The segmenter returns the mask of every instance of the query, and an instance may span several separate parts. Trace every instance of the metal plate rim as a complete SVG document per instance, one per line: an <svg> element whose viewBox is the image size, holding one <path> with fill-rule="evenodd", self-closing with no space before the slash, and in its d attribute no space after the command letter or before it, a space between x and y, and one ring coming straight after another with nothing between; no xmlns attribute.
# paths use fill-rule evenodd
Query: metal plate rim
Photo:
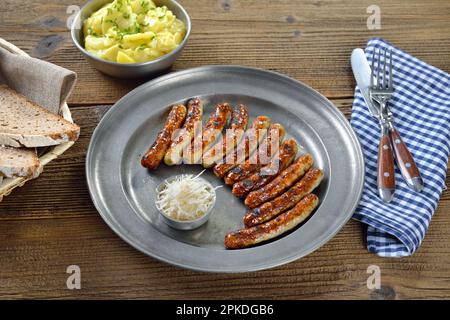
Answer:
<svg viewBox="0 0 450 320"><path fill-rule="evenodd" d="M105 114L99 122L92 135L89 145L86 157L86 165L85 169L89 193L95 207L104 221L120 238L133 247L143 253L166 263L195 271L212 272L235 273L264 270L276 267L293 261L308 255L322 246L335 236L350 219L360 200L364 184L364 180L365 164L362 149L356 134L345 117L333 103L320 93L306 84L283 74L273 71L256 68L233 65L210 65L195 68L187 69L171 73L165 75L151 80L142 84L118 100ZM201 267L174 262L159 255L149 251L139 243L128 237L120 230L121 226L117 225L112 216L103 212L101 205L94 186L94 182L91 178L90 168L89 164L93 156L92 153L93 147L96 142L95 138L98 133L117 107L132 96L139 92L145 87L177 77L191 73L202 72L213 72L216 71L243 71L260 72L272 75L283 79L305 88L312 94L324 102L343 125L357 151L356 159L360 169L358 182L357 195L345 218L344 217L332 233L330 233L319 242L301 254L297 252L276 261L250 267L236 268L231 269L225 268L219 270L216 268Z"/></svg>

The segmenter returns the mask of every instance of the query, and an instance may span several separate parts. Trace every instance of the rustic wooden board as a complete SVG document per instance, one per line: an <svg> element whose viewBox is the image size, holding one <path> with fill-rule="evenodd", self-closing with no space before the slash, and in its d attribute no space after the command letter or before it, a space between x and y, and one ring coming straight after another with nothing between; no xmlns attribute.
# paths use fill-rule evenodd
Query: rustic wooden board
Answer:
<svg viewBox="0 0 450 320"><path fill-rule="evenodd" d="M0 204L0 298L276 298L306 298L310 299L355 298L371 299L428 298L450 298L450 250L448 243L450 236L450 191L445 191L423 244L413 257L398 259L382 259L366 251L364 227L356 221L350 221L333 240L311 255L282 267L255 273L222 275L192 272L167 265L144 255L127 245L107 227L94 208L87 191L84 170L85 155L92 131L109 106L100 104L111 104L143 81L126 81L109 78L93 70L73 46L65 25L67 6L84 1L63 0L53 3L43 0L5 0L0 7L0 36L24 49L32 55L72 69L78 73L79 81L70 101L75 121L82 127L80 140L64 155L46 167L41 177L16 190ZM450 73L450 19L450 3L446 1L378 1L382 15L382 30L372 31L366 29L367 8L373 1L337 1L199 0L193 1L181 0L193 18L194 29L190 42L173 69L177 70L208 64L239 64L274 70L285 73L314 87L331 99L348 118L350 114L354 85L349 62L350 51L355 47L363 46L370 36L381 36L393 42L405 50ZM73 264L80 265L82 274L82 290L67 290L66 285L66 267ZM379 265L382 273L382 289L373 291L366 288L367 270L368 265Z"/></svg>
<svg viewBox="0 0 450 320"><path fill-rule="evenodd" d="M108 106L78 107L73 112L74 119L82 128L80 140L63 156L50 164L40 178L17 190L0 204L0 244L1 258L0 297L9 298L132 298L270 298L356 298L379 299L406 298L446 298L450 293L450 249L447 244L450 236L450 218L447 214L450 210L450 192L445 193L422 246L413 257L400 259L383 259L366 252L364 240L364 227L356 221L350 221L335 238L316 252L300 260L272 270L238 275L224 275L199 273L172 267L144 255L129 246L109 229L98 214L90 201L84 174L84 160L91 133ZM66 267L73 264L79 265L82 271L82 291L71 291L66 288ZM374 292L366 288L367 267L374 264L381 267L383 288ZM348 102L341 104L338 100L337 105L348 111Z"/></svg>
<svg viewBox="0 0 450 320"><path fill-rule="evenodd" d="M374 1L346 1L240 0L198 0L194 1L180 0L193 19L192 38L172 69L176 70L210 64L237 64L274 70L287 74L312 86L329 97L351 97L353 93L353 81L349 61L351 49L364 45L369 37L379 36L391 41L403 49L446 71L450 70L450 32L450 2L444 0L420 1L377 1L382 13L381 30L368 30L366 24L367 15L366 10ZM73 105L109 104L114 102L143 81L118 80L110 78L99 73L86 63L80 52L73 46L66 25L68 6L85 3L81 0L63 0L50 4L44 0L4 0L0 9L0 36L22 48L35 57L39 57L76 71L79 77L77 86L69 101Z"/></svg>

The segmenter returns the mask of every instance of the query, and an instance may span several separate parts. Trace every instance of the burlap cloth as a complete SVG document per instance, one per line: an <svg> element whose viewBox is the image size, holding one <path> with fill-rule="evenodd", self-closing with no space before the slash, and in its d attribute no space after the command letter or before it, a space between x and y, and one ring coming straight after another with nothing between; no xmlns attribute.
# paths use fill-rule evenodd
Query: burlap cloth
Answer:
<svg viewBox="0 0 450 320"><path fill-rule="evenodd" d="M66 103L66 100L72 91L76 81L76 73L62 67L34 58L30 57L23 51L1 38L0 39L0 84L3 83L27 97L27 98L54 113L59 114L67 120L72 122L70 111ZM73 142L68 142L56 146L44 149L39 158L42 167L60 155L73 145ZM0 178L0 202L3 196L7 195L15 188L23 185L30 178Z"/></svg>
<svg viewBox="0 0 450 320"><path fill-rule="evenodd" d="M74 86L76 79L76 73L67 69L41 60L12 53L5 49L0 47L0 83L5 83L11 88L22 94L32 101L54 113L58 114L62 105L70 94Z"/></svg>

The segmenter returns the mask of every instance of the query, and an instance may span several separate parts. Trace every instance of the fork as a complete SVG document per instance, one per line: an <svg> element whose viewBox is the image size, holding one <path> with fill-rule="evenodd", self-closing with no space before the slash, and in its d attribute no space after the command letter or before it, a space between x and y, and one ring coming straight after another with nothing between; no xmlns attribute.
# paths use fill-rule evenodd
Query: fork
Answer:
<svg viewBox="0 0 450 320"><path fill-rule="evenodd" d="M390 58L389 71L389 82L386 78L386 63L384 63L383 66L383 74L382 81L380 76L381 62L381 51L378 49L378 62L375 75L375 50L373 51L369 93L371 99L377 102L380 106L380 119L381 135L379 143L378 152L377 177L377 185L380 198L385 202L389 202L392 200L395 190L395 174L393 154L389 134L390 125L392 117L387 108L387 103L393 94L394 92L392 82L392 61ZM386 51L384 51L384 61L386 61Z"/></svg>
<svg viewBox="0 0 450 320"><path fill-rule="evenodd" d="M387 62L387 54L385 49L383 56L383 65L381 68L381 50L378 50L378 56L376 60L374 49L372 60L371 76L369 92L370 98L379 103L381 112L380 122L381 130L381 135L378 152L378 168L377 181L378 189L381 199L386 202L391 202L395 189L394 156L402 175L409 186L416 191L421 191L423 188L423 183L418 169L412 156L397 130L395 128L392 114L388 107L388 102L394 92L392 77L393 73L392 62L392 49L389 54L389 62ZM378 62L375 76L375 60ZM388 79L386 73L387 63L388 65ZM379 76L382 68L382 80Z"/></svg>

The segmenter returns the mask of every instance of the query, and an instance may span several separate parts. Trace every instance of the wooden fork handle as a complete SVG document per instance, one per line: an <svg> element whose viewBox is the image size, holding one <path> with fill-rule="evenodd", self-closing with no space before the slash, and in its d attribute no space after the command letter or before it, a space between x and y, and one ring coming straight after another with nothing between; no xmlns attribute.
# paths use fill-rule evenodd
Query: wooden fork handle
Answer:
<svg viewBox="0 0 450 320"><path fill-rule="evenodd" d="M382 135L380 139L378 151L378 168L377 182L379 194L381 199L385 202L391 202L395 189L395 175L394 162L389 133L387 130L383 130Z"/></svg>
<svg viewBox="0 0 450 320"><path fill-rule="evenodd" d="M416 164L412 156L397 130L392 127L389 131L391 142L393 148L396 161L402 175L406 181L409 186L416 191L421 191L423 188L423 182Z"/></svg>

